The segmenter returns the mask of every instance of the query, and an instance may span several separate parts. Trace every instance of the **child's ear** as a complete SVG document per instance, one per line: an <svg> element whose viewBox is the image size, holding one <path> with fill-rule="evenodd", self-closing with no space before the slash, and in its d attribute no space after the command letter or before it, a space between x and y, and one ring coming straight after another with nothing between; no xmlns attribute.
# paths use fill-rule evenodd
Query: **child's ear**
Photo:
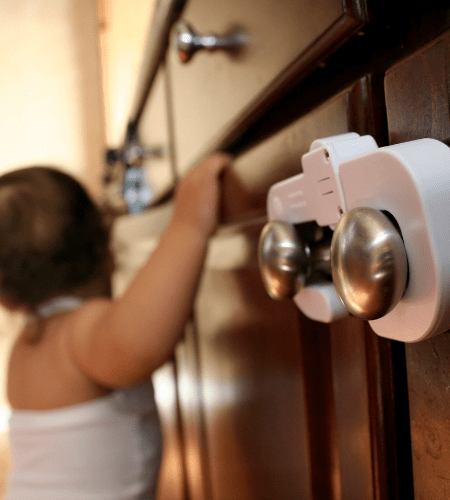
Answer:
<svg viewBox="0 0 450 500"><path fill-rule="evenodd" d="M12 312L17 312L26 313L30 312L28 307L21 305L20 305L4 296L0 294L0 307L2 307Z"/></svg>

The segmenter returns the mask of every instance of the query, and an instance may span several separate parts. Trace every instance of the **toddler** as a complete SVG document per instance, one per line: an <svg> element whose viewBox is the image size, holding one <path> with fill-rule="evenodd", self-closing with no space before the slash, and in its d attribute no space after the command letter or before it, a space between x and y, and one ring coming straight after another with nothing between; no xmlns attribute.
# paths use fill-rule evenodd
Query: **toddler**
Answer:
<svg viewBox="0 0 450 500"><path fill-rule="evenodd" d="M154 496L161 455L161 436L150 377L171 355L190 313L204 260L208 238L216 230L220 188L220 175L229 162L225 154L214 154L185 175L176 192L173 216L156 249L120 299L111 300L110 282L113 265L108 246L108 234L98 210L79 183L60 171L45 167L32 167L10 172L0 177L0 301L7 309L23 311L30 318L13 347L8 370L8 397L13 411L10 421L11 469L7 500L152 500Z"/></svg>

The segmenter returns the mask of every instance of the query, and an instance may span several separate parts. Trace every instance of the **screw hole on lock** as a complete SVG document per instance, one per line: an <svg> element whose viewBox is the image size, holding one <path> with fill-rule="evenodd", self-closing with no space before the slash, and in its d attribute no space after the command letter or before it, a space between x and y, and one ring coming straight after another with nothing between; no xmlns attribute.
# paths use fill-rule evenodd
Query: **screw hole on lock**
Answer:
<svg viewBox="0 0 450 500"><path fill-rule="evenodd" d="M306 223L294 224L293 226L297 234L302 241L309 242L318 242L324 238L324 230L328 228L320 227L315 221L305 222Z"/></svg>

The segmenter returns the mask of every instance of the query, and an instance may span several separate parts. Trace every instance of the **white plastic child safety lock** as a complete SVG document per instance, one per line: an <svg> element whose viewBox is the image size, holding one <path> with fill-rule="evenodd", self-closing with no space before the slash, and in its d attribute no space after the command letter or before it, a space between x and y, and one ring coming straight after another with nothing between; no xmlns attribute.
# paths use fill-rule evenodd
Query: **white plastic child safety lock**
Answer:
<svg viewBox="0 0 450 500"><path fill-rule="evenodd" d="M408 272L407 282L399 297L386 314L370 321L372 329L381 336L405 342L416 342L450 329L450 230L447 222L450 216L450 148L436 140L426 139L380 148L372 137L351 133L313 141L309 152L302 157L303 173L275 184L269 191L267 204L269 221L283 221L291 225L315 221L317 225L335 230L332 246L338 245L335 240L343 220L357 209L376 209L389 215L399 232L406 253ZM304 314L317 321L330 322L349 313L335 289L344 290L336 284L340 272L333 268L333 276L336 286L330 280L303 286L293 299ZM347 233L346 245L350 247L359 239L354 234ZM336 266L337 259L332 255L332 265ZM355 225L346 225L355 233Z"/></svg>

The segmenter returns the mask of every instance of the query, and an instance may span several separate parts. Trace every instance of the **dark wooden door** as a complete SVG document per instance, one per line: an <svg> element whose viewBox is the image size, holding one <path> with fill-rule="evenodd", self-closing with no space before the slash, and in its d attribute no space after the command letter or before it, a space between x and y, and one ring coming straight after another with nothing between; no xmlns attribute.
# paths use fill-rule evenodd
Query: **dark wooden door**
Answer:
<svg viewBox="0 0 450 500"><path fill-rule="evenodd" d="M442 500L450 497L450 335L446 333L422 342L406 346L409 399L411 416L411 431L415 497L420 500ZM425 137L431 137L450 144L449 64L450 48L450 34L446 33L387 70L385 83L390 142L394 144Z"/></svg>
<svg viewBox="0 0 450 500"><path fill-rule="evenodd" d="M171 461L162 478L174 487L164 488L159 500L237 500L302 499L325 500L443 499L450 497L450 426L449 422L450 348L448 333L416 345L407 345L375 336L368 324L351 316L328 325L314 322L303 316L291 301L275 302L266 295L258 272L256 251L259 234L266 219L265 203L269 186L301 171L301 158L315 139L352 131L374 136L380 146L431 136L450 144L448 61L450 12L447 6L435 8L432 2L413 11L403 2L369 2L372 19L360 2L329 2L325 27L297 48L290 37L287 49L275 70L248 72L252 65L251 52L235 60L223 54L202 54L196 62L206 61L206 69L182 68L171 51L168 62L173 149L178 173L182 174L196 158L222 147L235 155L234 169L225 176L221 227L211 244L192 318L168 371L172 398L165 415ZM192 0L186 12L197 29L212 18L218 32L227 24L199 0ZM288 16L290 30L304 7L314 21L314 5L309 2L286 2L293 10ZM229 2L234 14L243 12L249 25L251 17L250 1ZM276 2L262 2L257 17L272 13ZM260 62L275 55L270 51L255 56ZM327 44L329 32L343 34ZM218 86L203 91L205 85L213 85L216 71ZM233 63L231 73L223 67Z"/></svg>

